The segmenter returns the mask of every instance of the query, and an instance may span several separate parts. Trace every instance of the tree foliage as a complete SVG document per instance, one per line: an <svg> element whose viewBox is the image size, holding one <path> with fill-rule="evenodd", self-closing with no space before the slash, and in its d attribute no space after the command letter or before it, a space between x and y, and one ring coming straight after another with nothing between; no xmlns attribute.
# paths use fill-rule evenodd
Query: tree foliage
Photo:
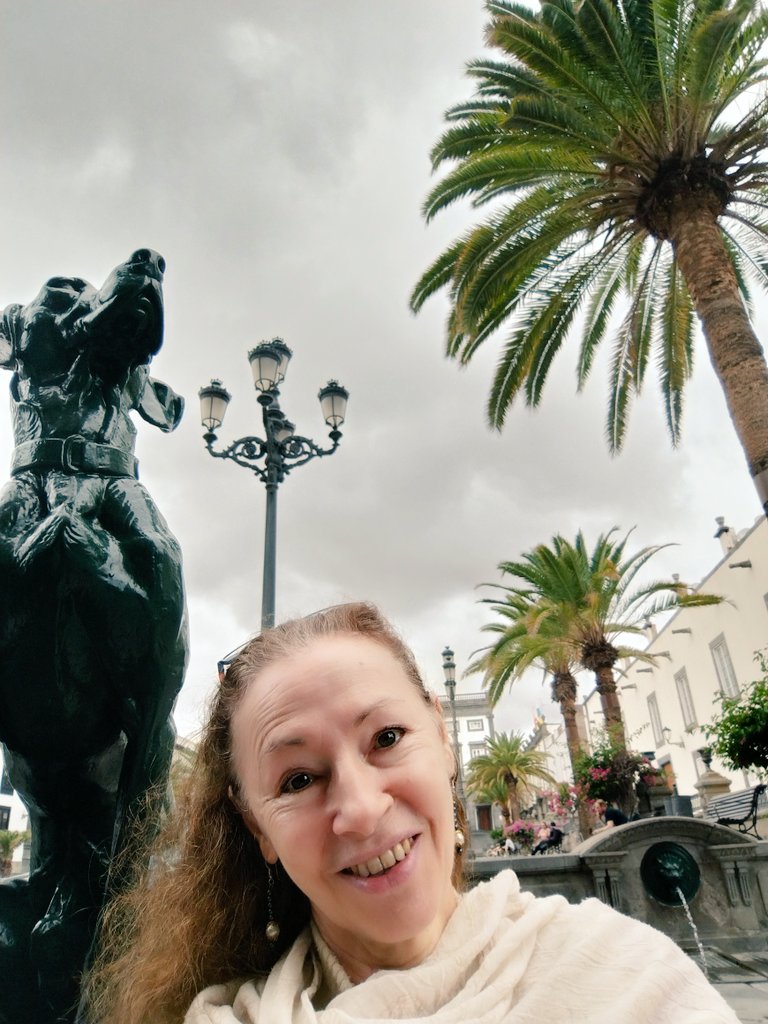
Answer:
<svg viewBox="0 0 768 1024"><path fill-rule="evenodd" d="M472 758L468 765L467 788L470 793L482 793L501 783L506 787L509 812L513 818L520 818L520 800L535 780L553 784L555 780L547 768L547 757L540 751L525 749L525 737L518 733L500 733L495 737L487 739L487 753Z"/></svg>
<svg viewBox="0 0 768 1024"><path fill-rule="evenodd" d="M768 775L768 648L755 653L755 659L761 671L761 676L746 686L737 697L729 697L722 694L718 697L721 708L720 712L704 729L713 751L730 770L752 770L762 775Z"/></svg>
<svg viewBox="0 0 768 1024"><path fill-rule="evenodd" d="M612 451L622 447L632 396L641 389L650 365L658 369L669 430L674 443L679 439L684 387L693 370L695 313L701 318L707 340L730 328L727 344L746 345L766 374L765 361L747 319L751 301L748 281L768 286L768 163L768 99L765 92L768 15L757 0L542 0L537 9L507 0L488 0L487 40L498 56L470 61L467 72L476 82L475 96L445 113L449 126L432 151L433 168L449 168L424 202L427 219L464 197L489 212L436 259L413 289L413 310L444 288L450 296L446 352L465 365L488 338L507 326L488 401L488 421L499 429L518 394L532 407L538 405L550 367L566 340L578 329L581 339L577 362L578 387L585 385L601 344L610 338L610 388L606 432ZM707 303L714 297L713 272L743 314L744 324L719 324ZM714 269L687 232L708 230Z"/></svg>
<svg viewBox="0 0 768 1024"><path fill-rule="evenodd" d="M644 624L650 616L677 608L717 604L722 599L715 595L694 593L686 583L672 579L653 579L639 584L638 579L650 560L667 545L647 546L631 554L626 550L631 532L617 539L615 529L600 535L591 549L580 530L573 542L557 534L549 545L541 544L514 561L499 563L501 572L514 580L512 584L486 584L503 591L503 599L486 598L502 620L482 627L498 637L470 666L470 671L484 670L491 700L498 700L505 688L533 664L540 663L550 671L563 670L575 662L595 673L608 728L614 728L621 745L621 715L611 670L618 659L631 657L653 664L656 656L626 643L626 637L644 634Z"/></svg>

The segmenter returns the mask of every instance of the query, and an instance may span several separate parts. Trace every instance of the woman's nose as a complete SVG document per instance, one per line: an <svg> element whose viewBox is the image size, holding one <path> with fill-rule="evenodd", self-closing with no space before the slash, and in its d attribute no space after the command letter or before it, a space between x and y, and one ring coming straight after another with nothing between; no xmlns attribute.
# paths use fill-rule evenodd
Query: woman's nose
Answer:
<svg viewBox="0 0 768 1024"><path fill-rule="evenodd" d="M331 785L331 810L333 817L333 830L336 835L355 834L365 836L373 834L382 818L393 804L393 799L384 786L384 781L380 770L364 762L341 765Z"/></svg>

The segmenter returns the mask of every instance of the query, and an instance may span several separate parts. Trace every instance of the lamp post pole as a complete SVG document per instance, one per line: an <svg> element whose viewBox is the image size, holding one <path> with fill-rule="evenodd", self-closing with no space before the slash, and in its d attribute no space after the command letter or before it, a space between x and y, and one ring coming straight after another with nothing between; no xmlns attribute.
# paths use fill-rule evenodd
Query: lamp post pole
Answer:
<svg viewBox="0 0 768 1024"><path fill-rule="evenodd" d="M335 380L329 381L318 394L324 419L330 430L331 447L323 448L310 439L296 434L294 424L287 419L279 405L279 386L283 381L292 353L282 339L276 338L253 348L248 355L262 413L265 439L249 436L238 439L222 450L215 450L216 432L222 423L231 397L220 380L215 379L199 391L205 446L211 456L230 460L251 471L265 484L266 498L261 625L264 630L273 626L275 619L277 497L278 487L291 470L315 458L332 454L338 448L341 437L340 427L345 420L348 391Z"/></svg>
<svg viewBox="0 0 768 1024"><path fill-rule="evenodd" d="M442 663L445 680L445 687L447 692L452 715L453 742L457 766L457 794L463 806L465 805L462 762L461 753L458 736L458 727L455 700L456 680L455 676L456 668L454 660L454 653L447 645L442 653Z"/></svg>

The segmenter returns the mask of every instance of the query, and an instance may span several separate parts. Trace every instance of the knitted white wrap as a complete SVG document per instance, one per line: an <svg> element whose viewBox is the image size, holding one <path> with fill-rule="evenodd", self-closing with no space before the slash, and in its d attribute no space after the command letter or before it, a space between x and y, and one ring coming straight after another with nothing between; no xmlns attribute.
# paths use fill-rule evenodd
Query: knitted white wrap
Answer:
<svg viewBox="0 0 768 1024"><path fill-rule="evenodd" d="M520 891L515 873L505 870L490 882L479 885L462 898L434 951L423 963L406 970L381 970L360 984L352 985L326 946L319 955L308 928L265 979L214 986L199 994L188 1011L184 1024L382 1024L396 1020L408 1024L537 1024L552 1021L580 1024L739 1024L735 1015L694 964L671 940L649 927L621 915L592 898L575 907L559 896L538 899ZM324 1009L314 1009L313 998L321 984L334 995Z"/></svg>

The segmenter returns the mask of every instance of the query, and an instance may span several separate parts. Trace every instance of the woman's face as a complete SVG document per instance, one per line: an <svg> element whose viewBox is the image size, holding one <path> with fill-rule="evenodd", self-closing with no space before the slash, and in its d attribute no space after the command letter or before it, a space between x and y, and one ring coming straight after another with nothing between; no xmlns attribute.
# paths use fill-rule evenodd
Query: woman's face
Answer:
<svg viewBox="0 0 768 1024"><path fill-rule="evenodd" d="M233 756L247 823L269 863L278 861L311 902L313 915L321 933L355 981L380 967L406 966L420 961L432 950L455 906L457 896L450 881L454 855L451 748L439 711L426 702L392 654L380 644L350 633L318 638L294 654L267 667L252 681L232 719Z"/></svg>

